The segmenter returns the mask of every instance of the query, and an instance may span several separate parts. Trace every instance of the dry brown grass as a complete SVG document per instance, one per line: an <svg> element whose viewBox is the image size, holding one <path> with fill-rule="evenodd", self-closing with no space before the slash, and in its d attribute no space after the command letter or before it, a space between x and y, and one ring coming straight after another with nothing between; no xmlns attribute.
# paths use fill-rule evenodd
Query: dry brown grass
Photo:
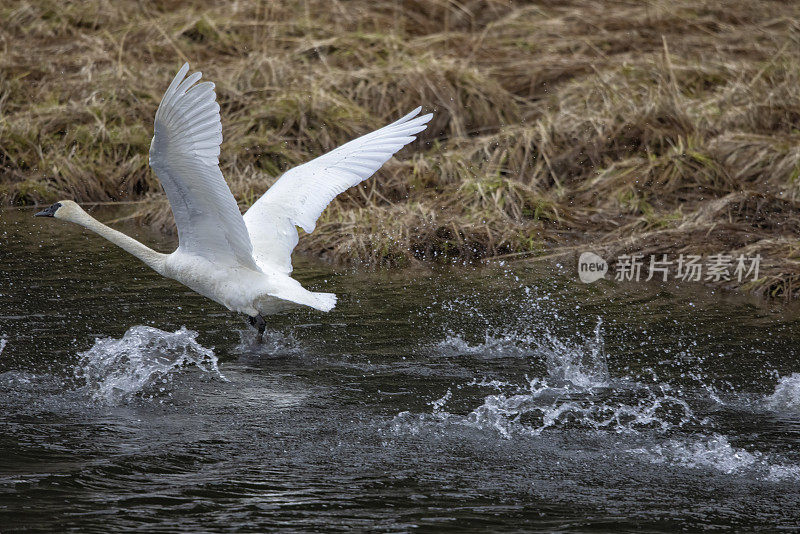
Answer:
<svg viewBox="0 0 800 534"><path fill-rule="evenodd" d="M300 240L301 251L335 260L400 265L416 262L545 257L582 245L613 255L623 252L759 253L766 259L763 278L745 288L786 299L799 293L798 222L800 213L800 3L734 0L510 2L503 0L308 1L293 3L239 1L222 5L201 2L106 0L79 2L9 0L0 9L0 194L6 204L45 203L65 196L81 201L151 199L140 211L141 220L168 230L172 224L157 181L146 165L153 115L165 86L184 59L217 83L225 137L221 166L242 206L252 203L282 171L387 122L421 103L437 115L421 139L382 169L375 178L343 195L325 212L316 232Z"/></svg>

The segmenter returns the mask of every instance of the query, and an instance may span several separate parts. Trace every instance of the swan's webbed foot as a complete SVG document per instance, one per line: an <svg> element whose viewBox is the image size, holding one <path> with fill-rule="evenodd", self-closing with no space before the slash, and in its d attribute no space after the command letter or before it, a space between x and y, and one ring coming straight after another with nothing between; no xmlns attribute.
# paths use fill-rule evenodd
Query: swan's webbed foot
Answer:
<svg viewBox="0 0 800 534"><path fill-rule="evenodd" d="M258 333L257 338L258 343L263 343L263 336L266 326L266 322L262 315L258 313L258 315L254 317L248 316L248 320L250 325L257 329Z"/></svg>

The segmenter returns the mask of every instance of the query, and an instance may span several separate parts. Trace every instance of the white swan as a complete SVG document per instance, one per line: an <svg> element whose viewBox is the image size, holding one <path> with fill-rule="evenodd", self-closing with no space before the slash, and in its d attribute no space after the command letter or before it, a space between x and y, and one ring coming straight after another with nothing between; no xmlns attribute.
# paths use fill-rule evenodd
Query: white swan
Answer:
<svg viewBox="0 0 800 534"><path fill-rule="evenodd" d="M202 73L196 72L186 77L190 65L184 64L169 86L156 113L149 162L160 180L169 200L179 235L179 246L172 254L162 254L99 222L72 201L61 201L34 215L71 221L93 231L132 254L163 276L172 278L233 311L247 314L262 340L265 324L263 316L301 305L327 312L335 306L336 296L331 293L310 292L292 278L291 254L298 241L297 225L311 233L322 211L338 194L370 177L393 155L425 128L433 114L419 115L421 107L391 124L347 143L328 153L288 171L242 216L219 168L218 159L222 138L220 117L213 82L197 83Z"/></svg>

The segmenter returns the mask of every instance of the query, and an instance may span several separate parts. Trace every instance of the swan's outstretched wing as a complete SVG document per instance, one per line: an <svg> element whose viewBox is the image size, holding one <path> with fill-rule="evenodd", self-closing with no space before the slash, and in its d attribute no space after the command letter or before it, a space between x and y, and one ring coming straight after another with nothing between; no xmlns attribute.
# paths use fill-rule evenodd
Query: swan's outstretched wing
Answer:
<svg viewBox="0 0 800 534"><path fill-rule="evenodd" d="M166 91L155 116L155 132L151 145L149 162L159 178L169 200L178 231L180 250L205 257L219 264L242 265L257 270L252 254L252 244L236 202L219 168L218 159L222 138L220 117L213 82L195 84L201 77L201 73L196 72L186 77L190 65L184 64Z"/></svg>
<svg viewBox="0 0 800 534"><path fill-rule="evenodd" d="M393 123L347 143L311 161L287 171L274 184L243 216L254 247L254 258L261 268L287 273L292 272L291 253L298 241L298 234L295 226L300 226L307 232L312 232L321 213L337 195L372 176L392 155L414 139L416 134L425 129L433 114L417 116L422 111L420 107Z"/></svg>

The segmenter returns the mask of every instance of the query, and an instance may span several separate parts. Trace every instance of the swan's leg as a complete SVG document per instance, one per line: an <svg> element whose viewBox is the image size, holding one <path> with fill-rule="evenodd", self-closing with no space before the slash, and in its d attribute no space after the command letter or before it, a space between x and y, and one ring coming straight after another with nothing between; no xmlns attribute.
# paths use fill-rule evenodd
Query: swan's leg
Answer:
<svg viewBox="0 0 800 534"><path fill-rule="evenodd" d="M266 322L262 315L260 314L254 317L248 316L248 320L251 326L257 329L258 332L257 337L257 341L262 344L263 340L263 336L266 326Z"/></svg>

